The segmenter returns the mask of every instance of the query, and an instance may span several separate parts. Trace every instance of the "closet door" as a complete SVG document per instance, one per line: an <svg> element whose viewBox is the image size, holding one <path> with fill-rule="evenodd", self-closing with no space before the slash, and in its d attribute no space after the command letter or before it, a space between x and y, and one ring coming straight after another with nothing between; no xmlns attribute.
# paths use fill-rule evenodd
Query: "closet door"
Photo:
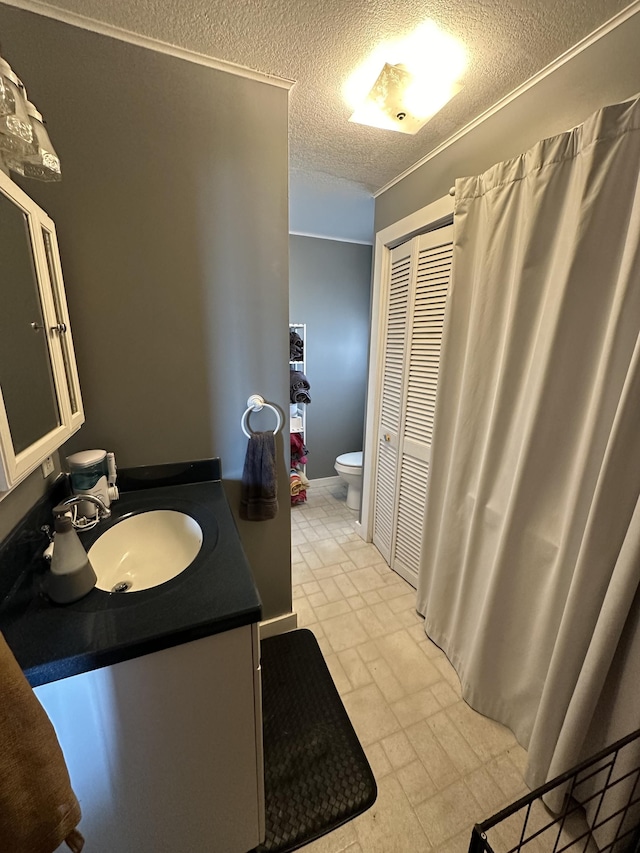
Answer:
<svg viewBox="0 0 640 853"><path fill-rule="evenodd" d="M393 569L415 586L420 562L439 367L445 307L451 272L453 226L447 226L417 237L400 248L409 273L403 312L393 310L394 278L400 278L400 258L392 255L389 309L382 390L374 541ZM402 364L393 371L394 357L402 349ZM400 316L396 316L397 328L392 328L392 316L402 314L403 327L400 333Z"/></svg>
<svg viewBox="0 0 640 853"><path fill-rule="evenodd" d="M413 268L413 246L411 241L392 250L388 292L383 364L382 368L380 414L377 441L378 446L376 487L375 492L373 541L387 562L391 565L392 547L395 519L398 442L400 431L407 343L407 329L409 298Z"/></svg>

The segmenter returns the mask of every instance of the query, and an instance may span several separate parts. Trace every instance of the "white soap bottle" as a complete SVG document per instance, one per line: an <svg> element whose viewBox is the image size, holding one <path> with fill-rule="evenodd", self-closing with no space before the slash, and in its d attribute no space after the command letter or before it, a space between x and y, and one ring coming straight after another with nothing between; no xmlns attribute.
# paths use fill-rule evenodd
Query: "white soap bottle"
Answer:
<svg viewBox="0 0 640 853"><path fill-rule="evenodd" d="M78 600L90 592L96 584L97 577L89 561L88 556L73 527L71 519L68 515L58 515L55 519L55 533L53 554L49 573L45 582L45 591L51 600L60 604L67 604Z"/></svg>

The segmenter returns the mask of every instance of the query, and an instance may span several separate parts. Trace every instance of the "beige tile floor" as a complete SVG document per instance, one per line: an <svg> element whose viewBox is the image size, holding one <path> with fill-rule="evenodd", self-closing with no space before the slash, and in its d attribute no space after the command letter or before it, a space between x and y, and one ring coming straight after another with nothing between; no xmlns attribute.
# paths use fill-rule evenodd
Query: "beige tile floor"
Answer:
<svg viewBox="0 0 640 853"><path fill-rule="evenodd" d="M522 776L527 755L507 728L478 714L461 699L458 677L442 651L425 636L421 617L415 612L415 590L386 566L375 546L365 543L354 530L357 514L346 507L342 484L311 484L307 504L292 508L293 596L300 627L308 627L316 635L338 690L369 759L378 784L378 800L367 812L303 849L308 853L418 853L424 851L467 853L472 826L528 791Z"/></svg>

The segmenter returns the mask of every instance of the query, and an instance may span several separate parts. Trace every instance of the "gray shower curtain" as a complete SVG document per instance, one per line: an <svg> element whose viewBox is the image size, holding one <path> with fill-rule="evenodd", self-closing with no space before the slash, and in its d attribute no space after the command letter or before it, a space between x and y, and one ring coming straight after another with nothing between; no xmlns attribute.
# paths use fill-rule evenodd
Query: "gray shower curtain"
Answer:
<svg viewBox="0 0 640 853"><path fill-rule="evenodd" d="M496 166L483 175L456 181L453 277L445 325L418 598L427 634L446 652L461 678L464 698L479 711L508 725L529 752L528 782L534 786L573 765L588 752L640 726L640 665L630 650L639 648L640 504L640 100L607 107L570 132L543 141L522 156ZM622 702L611 700L612 679Z"/></svg>

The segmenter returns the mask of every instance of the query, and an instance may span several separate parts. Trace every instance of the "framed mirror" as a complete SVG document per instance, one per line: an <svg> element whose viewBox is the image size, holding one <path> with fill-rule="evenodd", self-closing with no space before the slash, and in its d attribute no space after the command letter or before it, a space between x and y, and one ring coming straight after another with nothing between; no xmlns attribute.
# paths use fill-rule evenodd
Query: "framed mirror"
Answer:
<svg viewBox="0 0 640 853"><path fill-rule="evenodd" d="M23 479L67 439L84 421L77 371L54 224L44 211L4 174L0 172L0 492L7 491Z"/></svg>

